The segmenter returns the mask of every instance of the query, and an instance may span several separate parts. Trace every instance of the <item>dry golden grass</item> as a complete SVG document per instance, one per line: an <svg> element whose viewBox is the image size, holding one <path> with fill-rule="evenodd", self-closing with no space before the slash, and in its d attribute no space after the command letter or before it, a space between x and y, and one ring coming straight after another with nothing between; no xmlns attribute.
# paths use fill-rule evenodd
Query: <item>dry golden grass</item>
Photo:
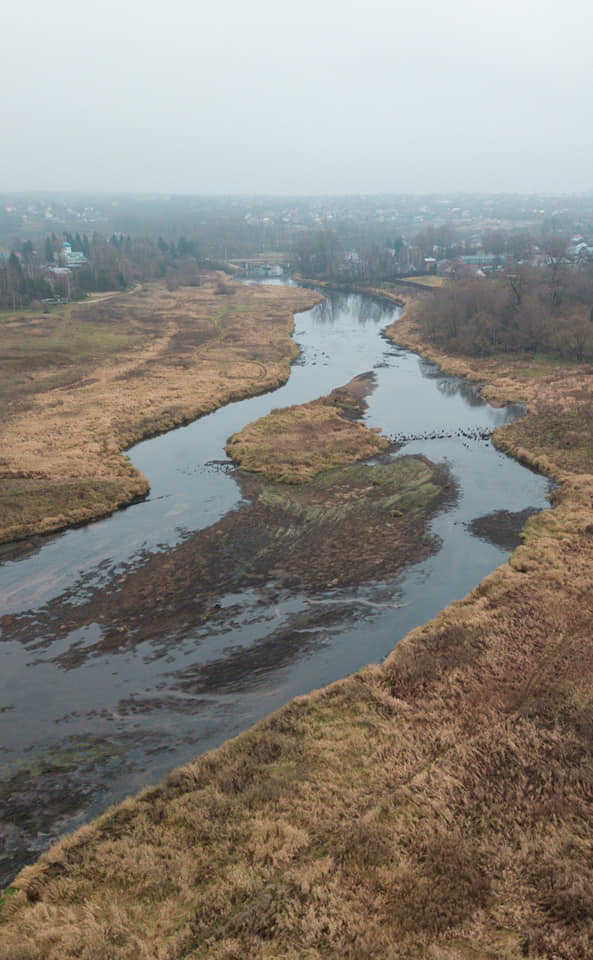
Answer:
<svg viewBox="0 0 593 960"><path fill-rule="evenodd" d="M587 463L583 435L567 448L545 423L532 453L528 430L521 438L524 459L537 459L545 435L547 467L563 480L551 509L529 520L524 544L470 594L398 644L386 662L292 703L250 731L170 775L162 785L128 801L50 850L37 864L22 871L0 912L0 960L146 958L201 960L327 960L469 960L590 960L593 941L593 750L593 520L593 458ZM555 395L560 416L587 402L573 387L587 371L558 368L542 389L547 403ZM532 374L492 366L492 391L502 399L506 390L539 403ZM500 435L511 448L517 443L512 426ZM578 472L572 469L575 446L578 450Z"/></svg>
<svg viewBox="0 0 593 960"><path fill-rule="evenodd" d="M300 483L308 481L318 472L372 457L388 447L389 441L364 425L353 420L364 408L364 394L372 388L372 377L363 375L327 396L305 404L274 410L266 416L250 424L232 436L226 447L227 454L243 469L260 474L267 479L289 483Z"/></svg>
<svg viewBox="0 0 593 960"><path fill-rule="evenodd" d="M294 312L311 306L320 298L312 292L289 288L239 285L226 280L221 294L217 276L206 278L201 286L170 291L155 283L127 295L90 305L71 305L51 314L3 315L0 322L3 337L0 406L2 425L0 467L0 543L99 517L149 491L147 482L121 452L135 442L196 418L231 400L277 387L288 378L290 362L297 350L290 338Z"/></svg>
<svg viewBox="0 0 593 960"><path fill-rule="evenodd" d="M447 284L448 278L442 276L430 275L425 276L409 277L410 281L421 286L432 287L440 287Z"/></svg>

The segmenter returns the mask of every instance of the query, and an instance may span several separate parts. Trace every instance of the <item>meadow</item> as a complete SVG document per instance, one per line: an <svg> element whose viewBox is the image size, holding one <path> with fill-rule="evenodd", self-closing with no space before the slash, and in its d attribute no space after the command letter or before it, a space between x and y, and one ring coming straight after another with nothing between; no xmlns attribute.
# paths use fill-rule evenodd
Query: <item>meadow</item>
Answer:
<svg viewBox="0 0 593 960"><path fill-rule="evenodd" d="M148 481L131 464L123 451L140 440L188 422L232 400L273 389L287 380L296 349L291 339L294 313L313 305L320 298L312 292L289 288L240 285L213 275L204 277L201 285L169 291L163 283L147 284L128 293L91 303L57 305L46 312L32 310L0 315L2 378L0 388L1 449L0 458L0 544L99 518L148 494Z"/></svg>

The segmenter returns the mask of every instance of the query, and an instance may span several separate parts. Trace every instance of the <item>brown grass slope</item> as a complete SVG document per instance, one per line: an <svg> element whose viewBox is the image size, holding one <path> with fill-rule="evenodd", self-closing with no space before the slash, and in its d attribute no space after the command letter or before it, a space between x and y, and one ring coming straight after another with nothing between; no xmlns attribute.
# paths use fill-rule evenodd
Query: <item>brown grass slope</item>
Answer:
<svg viewBox="0 0 593 960"><path fill-rule="evenodd" d="M401 641L385 663L294 702L242 736L170 775L162 785L130 800L61 843L19 875L0 912L0 958L102 958L224 959L371 958L589 960L593 942L593 590L593 463L586 429L578 430L577 410L589 407L581 392L589 374L585 369L555 367L534 391L532 373L493 367L491 388L502 401L508 391L532 400L535 419L555 397L560 418L571 416L572 435L528 419L501 432L505 445L527 458L542 459L563 482L552 509L528 521L525 544L471 593ZM415 336L411 325L398 327L397 340ZM481 379L486 369L474 366L471 373Z"/></svg>
<svg viewBox="0 0 593 960"><path fill-rule="evenodd" d="M151 284L129 294L92 304L71 304L44 315L36 311L0 315L1 348L0 419L0 543L94 519L148 492L148 482L121 453L135 442L201 416L234 399L275 388L287 380L296 349L290 337L294 312L311 306L320 299L316 293L290 288L223 283L213 274L205 277L200 287L189 287L170 292L161 284Z"/></svg>

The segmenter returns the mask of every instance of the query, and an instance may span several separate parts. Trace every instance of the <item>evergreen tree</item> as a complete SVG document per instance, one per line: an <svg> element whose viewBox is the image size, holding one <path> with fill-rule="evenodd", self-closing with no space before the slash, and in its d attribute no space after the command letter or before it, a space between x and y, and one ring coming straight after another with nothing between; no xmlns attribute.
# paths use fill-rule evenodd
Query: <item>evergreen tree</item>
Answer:
<svg viewBox="0 0 593 960"><path fill-rule="evenodd" d="M179 240L177 248L179 256L195 255L195 248L193 242L188 240L182 235Z"/></svg>

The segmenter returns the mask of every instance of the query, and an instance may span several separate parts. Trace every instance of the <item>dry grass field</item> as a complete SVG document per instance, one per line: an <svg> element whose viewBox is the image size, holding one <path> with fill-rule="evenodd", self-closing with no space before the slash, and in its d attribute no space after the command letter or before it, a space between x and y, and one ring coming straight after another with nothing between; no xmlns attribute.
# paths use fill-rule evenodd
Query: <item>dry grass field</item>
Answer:
<svg viewBox="0 0 593 960"><path fill-rule="evenodd" d="M430 275L413 276L406 279L416 284L428 287L436 288L445 285L448 281L447 277L432 274Z"/></svg>
<svg viewBox="0 0 593 960"><path fill-rule="evenodd" d="M294 312L310 307L320 298L312 292L291 288L236 285L214 275L205 278L200 287L186 287L170 292L161 284L151 284L129 294L89 304L70 304L45 313L31 311L0 315L2 377L0 385L0 543L98 518L148 493L148 483L121 452L137 441L189 421L229 401L276 387L287 379L296 348L290 338Z"/></svg>
<svg viewBox="0 0 593 960"><path fill-rule="evenodd" d="M530 415L498 433L497 443L561 480L552 509L528 520L523 546L467 596L401 641L384 663L297 700L241 736L170 775L162 784L121 805L50 850L38 863L23 870L4 897L0 915L0 960L182 960L369 960L588 960L593 954L593 454L590 426L592 369L555 365L541 359L455 361L432 354L448 368L488 383L487 394L497 401L524 399ZM395 340L422 349L411 311L392 331Z"/></svg>

